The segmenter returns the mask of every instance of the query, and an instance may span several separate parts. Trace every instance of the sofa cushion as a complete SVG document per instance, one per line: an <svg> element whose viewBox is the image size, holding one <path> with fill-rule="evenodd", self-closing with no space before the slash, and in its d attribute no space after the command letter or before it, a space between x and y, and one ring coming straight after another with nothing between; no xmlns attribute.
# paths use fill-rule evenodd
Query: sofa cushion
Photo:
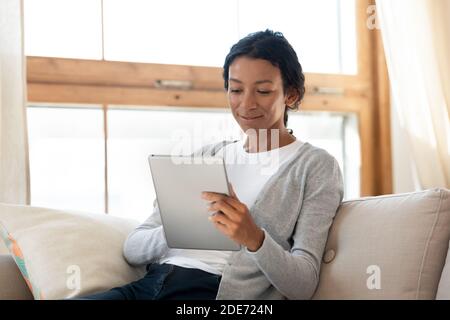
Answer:
<svg viewBox="0 0 450 320"><path fill-rule="evenodd" d="M343 202L338 210L330 232L323 258L319 284L313 299L434 299L447 254L450 236L450 189L434 189L414 193L369 197Z"/></svg>
<svg viewBox="0 0 450 320"><path fill-rule="evenodd" d="M9 254L9 250L8 249L4 243L4 242L0 240L0 255L7 254Z"/></svg>
<svg viewBox="0 0 450 320"><path fill-rule="evenodd" d="M144 267L140 268L131 267L123 257L123 244L128 234L137 226L138 222L110 216L103 214L94 214L70 211L65 211L27 206L0 204L0 233L21 272L35 299L64 299L106 290L134 281L145 274Z"/></svg>
<svg viewBox="0 0 450 320"><path fill-rule="evenodd" d="M0 254L0 300L27 300L34 299L22 276L13 258L10 254Z"/></svg>

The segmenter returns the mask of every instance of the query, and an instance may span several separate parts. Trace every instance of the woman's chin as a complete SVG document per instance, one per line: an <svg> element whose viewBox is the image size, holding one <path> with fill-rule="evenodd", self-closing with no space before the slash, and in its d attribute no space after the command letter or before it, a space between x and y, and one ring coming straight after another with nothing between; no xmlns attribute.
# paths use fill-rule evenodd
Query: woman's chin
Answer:
<svg viewBox="0 0 450 320"><path fill-rule="evenodd" d="M240 124L240 126L243 132L247 134L247 135L252 134L252 130L253 131L256 133L258 133L258 131L264 129L268 129L263 125L257 125L249 126L251 125Z"/></svg>
<svg viewBox="0 0 450 320"><path fill-rule="evenodd" d="M267 129L267 127L263 121L260 120L262 119L247 120L240 118L238 122L240 124L239 125L244 132L248 130L252 130Z"/></svg>

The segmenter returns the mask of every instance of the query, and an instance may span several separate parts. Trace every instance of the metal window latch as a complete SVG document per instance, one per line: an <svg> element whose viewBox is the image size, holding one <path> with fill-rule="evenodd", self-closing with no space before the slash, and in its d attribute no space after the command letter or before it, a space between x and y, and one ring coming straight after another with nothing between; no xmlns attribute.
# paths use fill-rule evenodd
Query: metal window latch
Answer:
<svg viewBox="0 0 450 320"><path fill-rule="evenodd" d="M193 86L192 81L182 80L156 80L155 83L155 87L160 88L174 89L178 89L187 90L192 89Z"/></svg>
<svg viewBox="0 0 450 320"><path fill-rule="evenodd" d="M322 87L314 86L312 92L313 94L322 95L337 95L341 96L344 95L344 90L343 88L329 87Z"/></svg>

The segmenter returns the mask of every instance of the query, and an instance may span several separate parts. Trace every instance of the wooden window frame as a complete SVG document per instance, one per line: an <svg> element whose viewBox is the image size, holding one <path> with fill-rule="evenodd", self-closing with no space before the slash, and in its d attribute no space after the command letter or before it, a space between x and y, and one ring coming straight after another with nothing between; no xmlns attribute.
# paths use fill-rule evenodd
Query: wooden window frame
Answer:
<svg viewBox="0 0 450 320"><path fill-rule="evenodd" d="M228 107L222 79L222 68L141 63L40 57L27 57L27 86L29 103L73 104L90 104L103 105L106 114L107 105L119 105L136 107L143 106L165 106L223 108ZM357 114L361 146L361 181L360 190L361 196L368 196L392 193L392 169L391 156L389 83L383 49L379 30L367 28L368 7L374 5L374 0L356 0L356 14L358 71L357 75L326 74L306 73L306 94L301 106L301 110L312 111L350 112ZM187 88L173 88L161 86L161 82L173 80L188 84Z"/></svg>

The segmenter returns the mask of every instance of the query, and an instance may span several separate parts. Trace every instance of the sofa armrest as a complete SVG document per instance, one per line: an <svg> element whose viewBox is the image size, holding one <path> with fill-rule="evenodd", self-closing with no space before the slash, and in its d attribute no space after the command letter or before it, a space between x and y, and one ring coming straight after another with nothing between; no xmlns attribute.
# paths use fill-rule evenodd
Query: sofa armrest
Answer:
<svg viewBox="0 0 450 320"><path fill-rule="evenodd" d="M1 240L1 237L0 239L0 255L7 254L9 254L9 251L7 247L5 246L4 241Z"/></svg>
<svg viewBox="0 0 450 320"><path fill-rule="evenodd" d="M33 297L20 272L11 255L7 254L0 254L0 300L32 300Z"/></svg>
<svg viewBox="0 0 450 320"><path fill-rule="evenodd" d="M440 280L436 297L437 300L450 300L450 243L449 245L449 249L447 253L446 262L443 269Z"/></svg>

